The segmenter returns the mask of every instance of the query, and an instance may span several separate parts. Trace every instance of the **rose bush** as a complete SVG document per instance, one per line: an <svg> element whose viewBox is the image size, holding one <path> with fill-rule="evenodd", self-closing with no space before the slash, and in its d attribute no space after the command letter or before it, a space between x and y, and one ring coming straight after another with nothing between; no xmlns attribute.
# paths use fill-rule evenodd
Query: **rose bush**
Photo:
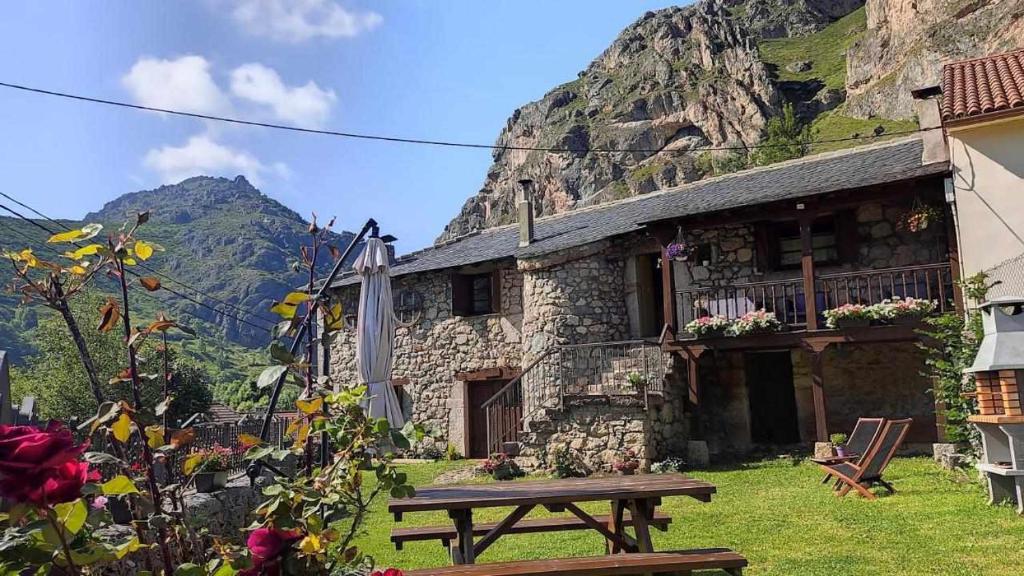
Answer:
<svg viewBox="0 0 1024 576"><path fill-rule="evenodd" d="M44 430L33 426L14 426L4 425L0 426L0 475L38 475L75 459L88 449L88 443L76 444L71 432L61 422L51 422Z"/></svg>

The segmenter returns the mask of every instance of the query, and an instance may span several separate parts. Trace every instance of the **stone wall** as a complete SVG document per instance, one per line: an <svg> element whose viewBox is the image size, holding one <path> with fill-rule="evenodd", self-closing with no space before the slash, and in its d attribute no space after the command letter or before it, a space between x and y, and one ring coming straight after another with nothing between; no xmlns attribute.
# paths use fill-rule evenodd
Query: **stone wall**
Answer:
<svg viewBox="0 0 1024 576"><path fill-rule="evenodd" d="M524 343L524 363L553 345L616 341L628 338L629 329L625 298L625 267L623 258L614 251L609 250L609 242L600 242L542 258L519 261L519 269L523 271L523 331L526 336Z"/></svg>
<svg viewBox="0 0 1024 576"><path fill-rule="evenodd" d="M905 442L919 444L935 442L937 438L934 400L931 381L919 373L925 364L922 352L911 342L886 344L844 344L831 346L824 352L823 369L827 419L830 433L850 433L859 417L914 418L914 423ZM742 453L752 449L750 411L745 353L741 352L708 353L702 357L700 367L701 401L699 409L700 433L708 443L711 453ZM813 404L810 356L805 350L795 349L790 352L800 441L807 444L815 441L815 418Z"/></svg>
<svg viewBox="0 0 1024 576"><path fill-rule="evenodd" d="M451 309L451 285L449 271L441 271L395 277L392 286L396 299L402 290L415 290L422 296L422 316L411 325L397 327L392 378L410 381L404 388L408 401L406 416L425 427L436 439L442 450L450 443L463 454L466 448L464 385L455 378L456 373L503 367L517 369L521 364L523 313L523 274L511 267L501 269L501 294L500 313L469 317L453 316ZM356 381L355 354L355 331L345 330L336 336L329 353L331 373L335 383ZM358 285L341 289L341 296L346 310L357 310Z"/></svg>

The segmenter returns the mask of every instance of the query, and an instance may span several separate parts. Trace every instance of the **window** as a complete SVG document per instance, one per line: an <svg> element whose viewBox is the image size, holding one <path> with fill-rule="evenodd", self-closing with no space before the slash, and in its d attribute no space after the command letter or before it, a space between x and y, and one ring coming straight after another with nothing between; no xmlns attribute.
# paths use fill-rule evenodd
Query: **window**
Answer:
<svg viewBox="0 0 1024 576"><path fill-rule="evenodd" d="M856 262L858 249L856 221L853 215L846 212L818 218L813 222L811 229L811 240L815 265L831 265ZM765 271L800 268L803 251L799 223L794 220L780 222L767 222L759 224L755 230L759 264Z"/></svg>
<svg viewBox="0 0 1024 576"><path fill-rule="evenodd" d="M457 316L472 316L496 313L500 311L500 307L498 295L499 291L498 271L485 273L473 274L452 273L452 313Z"/></svg>

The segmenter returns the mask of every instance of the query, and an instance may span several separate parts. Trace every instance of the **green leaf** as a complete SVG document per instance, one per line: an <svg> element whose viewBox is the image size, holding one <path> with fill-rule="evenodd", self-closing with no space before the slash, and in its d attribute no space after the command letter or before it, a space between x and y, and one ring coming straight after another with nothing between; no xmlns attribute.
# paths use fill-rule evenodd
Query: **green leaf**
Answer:
<svg viewBox="0 0 1024 576"><path fill-rule="evenodd" d="M265 388L274 385L281 376L283 374L287 371L288 366L276 365L264 369L257 381L257 388Z"/></svg>
<svg viewBox="0 0 1024 576"><path fill-rule="evenodd" d="M103 494L109 496L114 495L137 494L139 492L132 480L124 475L119 475L102 484L101 487Z"/></svg>
<svg viewBox="0 0 1024 576"><path fill-rule="evenodd" d="M278 342L273 342L270 346L269 350L271 357L279 364L291 364L295 362L295 358L285 346Z"/></svg>
<svg viewBox="0 0 1024 576"><path fill-rule="evenodd" d="M67 532L73 535L78 533L84 524L88 514L87 508L83 499L75 500L77 501L58 504L54 506L54 510L57 516L59 522Z"/></svg>
<svg viewBox="0 0 1024 576"><path fill-rule="evenodd" d="M185 563L179 565L174 572L174 576L205 576L205 570L199 565L192 563Z"/></svg>

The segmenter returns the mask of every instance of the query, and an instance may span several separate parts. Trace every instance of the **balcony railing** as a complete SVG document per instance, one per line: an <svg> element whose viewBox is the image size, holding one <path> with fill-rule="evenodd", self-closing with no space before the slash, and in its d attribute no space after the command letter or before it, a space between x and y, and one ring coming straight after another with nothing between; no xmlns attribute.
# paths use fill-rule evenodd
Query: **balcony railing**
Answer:
<svg viewBox="0 0 1024 576"><path fill-rule="evenodd" d="M911 297L936 301L938 313L955 310L952 273L948 263L934 264L818 275L815 279L815 308L818 312L819 324L823 323L822 312L849 303L872 305L887 299ZM774 313L783 324L800 327L806 325L807 302L802 277L775 281L735 284L724 286L681 290L676 293L681 325L701 316L720 315L733 319L761 308Z"/></svg>

